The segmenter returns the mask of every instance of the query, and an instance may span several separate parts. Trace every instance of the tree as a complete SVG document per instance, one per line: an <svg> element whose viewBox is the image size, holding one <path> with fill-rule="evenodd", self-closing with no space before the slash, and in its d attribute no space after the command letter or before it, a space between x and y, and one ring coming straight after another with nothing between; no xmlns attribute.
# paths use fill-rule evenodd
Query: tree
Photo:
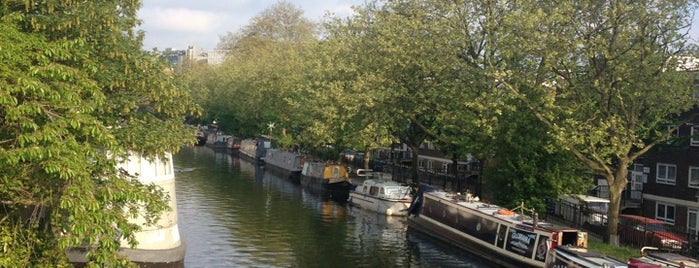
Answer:
<svg viewBox="0 0 699 268"><path fill-rule="evenodd" d="M219 47L227 50L227 59L215 72L215 77L219 81L211 91L216 99L209 103L210 111L220 114L227 114L237 119L244 128L235 129L249 136L267 132L267 123L274 122L281 130L281 137L291 134L286 130L291 128L293 133L299 128L294 119L294 110L288 108L298 97L298 87L301 83L304 58L308 56L309 48L317 42L316 33L316 25L303 17L303 11L287 2L281 1L264 11L256 17L238 33L230 33L220 41Z"/></svg>
<svg viewBox="0 0 699 268"><path fill-rule="evenodd" d="M133 245L137 242L132 234L142 227L129 222L143 212L147 223L154 223L161 211L168 209L166 195L154 185L144 185L116 169L117 162L131 152L147 156L159 156L166 152L176 152L183 143L194 143L193 130L182 125L184 116L198 111L174 76L156 56L141 50L142 33L135 33L137 1L4 1L0 6L0 89L0 207L0 239L3 243L0 266L63 266L67 261L65 250L72 247L87 246L89 259L92 265L128 266L129 261L118 255L121 236Z"/></svg>
<svg viewBox="0 0 699 268"><path fill-rule="evenodd" d="M416 152L427 137L434 139L445 138L436 131L449 110L434 109L445 106L441 104L443 92L459 85L459 74L453 71L460 65L450 40L455 35L449 33L448 22L440 11L440 3L432 2L394 1L383 3L376 1L356 9L357 15L345 21L337 20L329 25L327 42L339 52L326 66L334 66L327 71L336 73L324 76L332 80L331 85L319 85L316 95L326 94L345 101L338 103L342 108L341 119L348 140L354 140L353 144L364 143L367 147L387 146L399 140L409 145ZM413 161L413 180L418 184L417 161ZM352 98L339 98L340 94L349 94ZM461 96L469 95L472 91L466 89Z"/></svg>
<svg viewBox="0 0 699 268"><path fill-rule="evenodd" d="M530 113L523 113L517 110L505 110L494 131L496 134L489 143L493 150L493 154L484 170L484 176L488 178L487 184L489 189L493 189L494 201L502 206L515 207L523 202L529 207L543 212L546 205L542 197L556 197L564 193L577 193L584 192L593 186L592 173L584 168L568 150L564 150L555 140L547 136L547 127Z"/></svg>
<svg viewBox="0 0 699 268"><path fill-rule="evenodd" d="M686 48L687 34L684 30L688 27L696 1L587 1L571 3L551 3L531 2L519 3L518 12L510 12L503 22L508 38L498 43L508 64L503 66L491 65L490 78L502 82L501 86L526 103L531 111L549 128L547 132L597 175L607 180L610 188L609 243L618 245L617 226L621 194L627 184L628 167L643 154L667 138L680 124L677 116L697 103L691 98L692 90L691 81L686 73L678 71L678 58Z"/></svg>

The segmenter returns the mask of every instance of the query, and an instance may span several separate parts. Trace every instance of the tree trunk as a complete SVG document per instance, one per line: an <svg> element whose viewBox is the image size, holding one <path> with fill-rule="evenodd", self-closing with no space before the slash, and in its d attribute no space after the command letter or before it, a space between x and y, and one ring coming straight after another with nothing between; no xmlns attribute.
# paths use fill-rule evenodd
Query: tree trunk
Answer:
<svg viewBox="0 0 699 268"><path fill-rule="evenodd" d="M411 175L411 179L413 184L419 185L420 183L419 175L418 170L418 163L419 149L419 145L415 145L411 144L409 146L413 153L412 152Z"/></svg>
<svg viewBox="0 0 699 268"><path fill-rule="evenodd" d="M613 246L619 246L619 239L617 231L619 214L620 214L622 193L626 186L628 173L627 161L620 161L619 167L615 174L610 174L606 177L609 186L610 204L608 215L607 237L606 242Z"/></svg>
<svg viewBox="0 0 699 268"><path fill-rule="evenodd" d="M367 145L366 144L364 151L363 167L364 169L368 169L370 168L369 165L371 158L371 154L370 147Z"/></svg>

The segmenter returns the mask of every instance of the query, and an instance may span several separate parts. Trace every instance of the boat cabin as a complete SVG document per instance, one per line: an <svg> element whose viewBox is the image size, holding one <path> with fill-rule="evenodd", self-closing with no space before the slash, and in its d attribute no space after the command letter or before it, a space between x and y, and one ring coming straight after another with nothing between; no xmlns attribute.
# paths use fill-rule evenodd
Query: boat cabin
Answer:
<svg viewBox="0 0 699 268"><path fill-rule="evenodd" d="M394 181L386 180L373 179L369 179L364 181L361 186L357 187L355 190L356 192L377 198L381 199L398 200L411 200L411 190L409 186L406 186Z"/></svg>

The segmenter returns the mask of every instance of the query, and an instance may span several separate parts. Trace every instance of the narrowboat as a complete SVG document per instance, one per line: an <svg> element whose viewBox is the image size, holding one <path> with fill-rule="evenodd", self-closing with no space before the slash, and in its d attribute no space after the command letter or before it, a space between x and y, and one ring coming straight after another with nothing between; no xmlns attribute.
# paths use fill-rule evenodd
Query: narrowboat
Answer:
<svg viewBox="0 0 699 268"><path fill-rule="evenodd" d="M390 216L406 216L412 200L411 187L392 180L391 174L380 172L374 172L370 170L358 169L356 175L367 178L363 182L354 189L350 191L348 202L353 206L359 207L363 209Z"/></svg>
<svg viewBox="0 0 699 268"><path fill-rule="evenodd" d="M349 197L349 191L353 186L349 177L349 172L347 166L344 164L339 163L317 162L307 162L304 163L301 173L301 184L313 191L319 193L322 197L327 197L339 202L346 202Z"/></svg>
<svg viewBox="0 0 699 268"><path fill-rule="evenodd" d="M277 149L267 149L264 159L265 163L265 168L270 171L275 172L286 178L290 179L296 183L300 183L300 177L304 162L305 156L294 152Z"/></svg>
<svg viewBox="0 0 699 268"><path fill-rule="evenodd" d="M255 139L245 139L240 142L239 152L239 156L246 158L260 164L264 163L264 158L266 154L266 150L270 149L272 147L271 140L264 138L257 138Z"/></svg>
<svg viewBox="0 0 699 268"><path fill-rule="evenodd" d="M523 205L513 210L482 202L476 197L469 194L452 193L441 190L434 189L427 185L420 185L418 193L414 196L413 201L409 209L408 224L408 229L420 232L453 245L457 247L488 259L500 266L509 267L545 267L549 250L557 245L578 245L587 241L580 241L579 230L540 221L535 211L525 209Z"/></svg>
<svg viewBox="0 0 699 268"><path fill-rule="evenodd" d="M699 267L699 260L686 256L671 252L662 252L656 247L643 247L641 250L641 256L637 258L633 258L629 260L629 267L641 267L648 268L652 267L665 268L695 268Z"/></svg>
<svg viewBox="0 0 699 268"><path fill-rule="evenodd" d="M555 247L549 250L549 252L546 263L546 268L629 268L628 264L593 251L589 251L586 246L556 245ZM580 231L579 235L584 233L586 241L586 233Z"/></svg>
<svg viewBox="0 0 699 268"><path fill-rule="evenodd" d="M226 135L219 132L214 133L209 133L205 141L205 145L213 149L238 150L240 145L236 143L236 138L230 135Z"/></svg>

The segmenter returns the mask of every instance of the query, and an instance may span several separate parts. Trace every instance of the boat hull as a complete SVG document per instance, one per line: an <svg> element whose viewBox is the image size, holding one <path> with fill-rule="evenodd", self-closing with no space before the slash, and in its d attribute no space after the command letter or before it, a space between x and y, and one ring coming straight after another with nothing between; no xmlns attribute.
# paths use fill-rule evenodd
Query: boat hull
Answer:
<svg viewBox="0 0 699 268"><path fill-rule="evenodd" d="M410 205L410 200L393 200L383 199L353 191L349 192L349 202L351 205L359 207L370 211L374 211L380 214L384 214L390 216L406 216L408 213L408 209Z"/></svg>
<svg viewBox="0 0 699 268"><path fill-rule="evenodd" d="M301 183L304 187L308 188L313 192L320 194L324 198L328 198L340 202L347 202L349 197L349 193L354 187L350 181L347 166L337 163L313 162L305 162L301 174Z"/></svg>
<svg viewBox="0 0 699 268"><path fill-rule="evenodd" d="M267 170L281 177L286 178L293 182L293 183L300 184L301 171L299 170L289 170L273 165L268 164L270 163L265 162L265 170Z"/></svg>
<svg viewBox="0 0 699 268"><path fill-rule="evenodd" d="M330 183L326 180L320 178L305 176L301 175L300 183L305 187L324 198L328 198L338 202L347 202L349 198L349 193L353 185L346 181L341 181L333 183Z"/></svg>
<svg viewBox="0 0 699 268"><path fill-rule="evenodd" d="M275 149L268 149L264 158L265 160L265 168L273 172L278 175L289 179L295 183L300 183L300 177L302 169L303 163L303 156L292 152L286 151L282 151Z"/></svg>
<svg viewBox="0 0 699 268"><path fill-rule="evenodd" d="M264 158L266 154L266 150L271 148L271 141L261 138L256 139L246 139L241 141L238 151L239 156L258 163L260 164L264 164Z"/></svg>

